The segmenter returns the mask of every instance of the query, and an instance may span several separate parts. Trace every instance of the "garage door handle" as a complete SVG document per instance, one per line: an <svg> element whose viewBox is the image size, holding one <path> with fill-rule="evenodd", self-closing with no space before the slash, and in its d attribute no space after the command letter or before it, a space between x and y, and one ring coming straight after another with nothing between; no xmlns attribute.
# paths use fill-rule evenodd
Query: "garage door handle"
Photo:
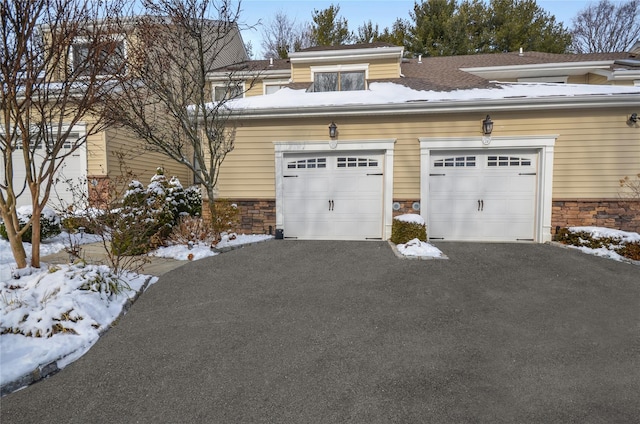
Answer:
<svg viewBox="0 0 640 424"><path fill-rule="evenodd" d="M329 211L333 211L334 207L334 203L333 200L329 200Z"/></svg>
<svg viewBox="0 0 640 424"><path fill-rule="evenodd" d="M483 200L478 200L478 209L476 210L480 211L483 211L484 205Z"/></svg>
<svg viewBox="0 0 640 424"><path fill-rule="evenodd" d="M476 201L478 202L478 207L477 211L480 211L480 205L481 201L480 200Z"/></svg>

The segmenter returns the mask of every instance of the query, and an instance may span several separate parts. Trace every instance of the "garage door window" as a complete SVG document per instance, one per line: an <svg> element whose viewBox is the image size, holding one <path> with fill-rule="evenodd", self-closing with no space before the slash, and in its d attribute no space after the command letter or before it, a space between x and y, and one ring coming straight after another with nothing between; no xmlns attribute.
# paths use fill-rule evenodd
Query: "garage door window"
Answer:
<svg viewBox="0 0 640 424"><path fill-rule="evenodd" d="M373 167L378 167L378 160L376 159L356 157L337 157L337 168Z"/></svg>
<svg viewBox="0 0 640 424"><path fill-rule="evenodd" d="M327 160L326 158L311 158L309 159L304 159L295 161L291 161L287 163L287 169L309 169L322 168L326 168L326 164Z"/></svg>
<svg viewBox="0 0 640 424"><path fill-rule="evenodd" d="M490 167L495 167L497 166L502 167L512 167L531 166L531 159L527 158L514 157L506 156L488 156L487 161L487 165Z"/></svg>
<svg viewBox="0 0 640 424"><path fill-rule="evenodd" d="M476 156L460 156L458 157L450 157L446 158L438 159L434 161L434 167L476 167Z"/></svg>

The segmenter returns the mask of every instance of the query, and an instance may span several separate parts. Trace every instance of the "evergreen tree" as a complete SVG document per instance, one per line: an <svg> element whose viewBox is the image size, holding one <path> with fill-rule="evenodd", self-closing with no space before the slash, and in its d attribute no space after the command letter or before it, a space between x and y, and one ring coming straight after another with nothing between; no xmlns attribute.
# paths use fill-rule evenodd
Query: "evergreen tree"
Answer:
<svg viewBox="0 0 640 424"><path fill-rule="evenodd" d="M526 50L556 53L566 52L571 42L571 36L568 30L546 11L538 6L535 0L493 0L488 4L480 0L464 0L459 3L455 0L425 0L420 3L416 2L413 10L410 14L413 22L409 29L410 41L404 46L415 55L420 54L432 56L452 55L516 51L522 48Z"/></svg>
<svg viewBox="0 0 640 424"><path fill-rule="evenodd" d="M350 43L353 38L352 34L349 32L347 19L338 17L340 6L331 4L327 9L321 10L315 9L313 13L310 34L312 45L321 46L336 46Z"/></svg>

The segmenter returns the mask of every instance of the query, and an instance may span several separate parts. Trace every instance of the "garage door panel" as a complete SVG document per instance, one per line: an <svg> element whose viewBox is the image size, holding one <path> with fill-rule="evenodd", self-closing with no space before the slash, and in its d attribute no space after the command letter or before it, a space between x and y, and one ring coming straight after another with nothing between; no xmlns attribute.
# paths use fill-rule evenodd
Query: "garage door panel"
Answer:
<svg viewBox="0 0 640 424"><path fill-rule="evenodd" d="M533 239L535 221L537 176L536 177L537 157L536 152L513 152L503 151L497 152L471 151L469 152L440 152L432 155L430 171L428 209L429 224L428 233L430 237L452 240L482 240L503 241L523 239ZM452 163L456 166L445 167L447 163ZM439 166L443 162L445 166Z"/></svg>
<svg viewBox="0 0 640 424"><path fill-rule="evenodd" d="M329 239L360 240L368 238L382 238L382 195L383 189L382 166L382 157L379 153L350 155L352 154L336 154L312 155L304 157L293 155L285 159L285 175L291 174L292 169L288 166L295 166L295 178L285 178L283 188L284 226L285 236L308 239Z"/></svg>

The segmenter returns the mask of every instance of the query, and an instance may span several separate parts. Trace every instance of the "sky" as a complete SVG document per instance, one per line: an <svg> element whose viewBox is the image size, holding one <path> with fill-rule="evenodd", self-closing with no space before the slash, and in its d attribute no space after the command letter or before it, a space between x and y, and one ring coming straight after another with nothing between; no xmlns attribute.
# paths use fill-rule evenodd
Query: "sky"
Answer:
<svg viewBox="0 0 640 424"><path fill-rule="evenodd" d="M397 18L409 19L409 12L414 4L414 0L338 0L330 1L308 0L281 0L277 1L265 0L241 0L241 21L247 26L257 26L253 29L243 30L243 38L245 42L252 41L254 58L258 59L262 57L261 34L262 28L259 23L267 24L278 11L284 11L291 19L295 19L297 23L309 22L314 9L322 10L329 7L332 3L340 5L340 15L348 20L350 30L354 31L365 22L371 21L378 24L381 30L385 27L390 27ZM567 27L571 26L572 18L581 10L588 6L592 2L585 0L538 0L537 2L540 7L554 15L558 21L563 22Z"/></svg>

